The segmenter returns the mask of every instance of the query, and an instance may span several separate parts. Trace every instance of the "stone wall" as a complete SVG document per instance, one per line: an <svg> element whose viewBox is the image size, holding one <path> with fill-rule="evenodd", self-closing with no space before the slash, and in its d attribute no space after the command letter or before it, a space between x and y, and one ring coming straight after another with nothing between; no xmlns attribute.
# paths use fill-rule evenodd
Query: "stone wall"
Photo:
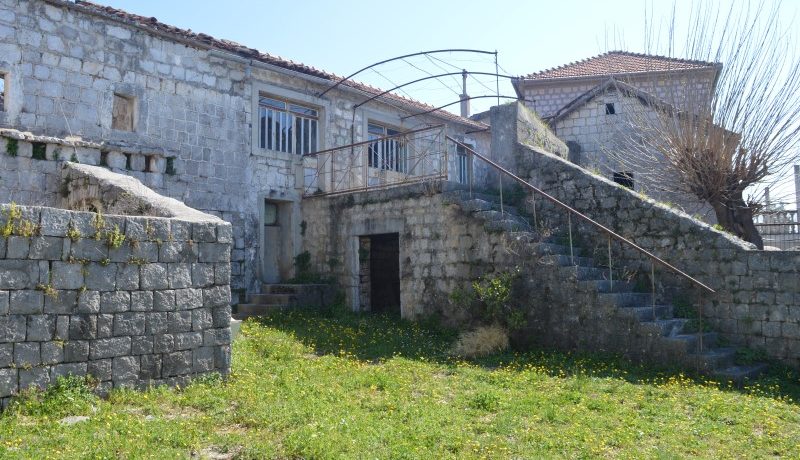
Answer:
<svg viewBox="0 0 800 460"><path fill-rule="evenodd" d="M304 249L308 251L316 270L323 273L332 273L346 293L348 305L357 311L360 307L360 283L359 236L398 233L400 248L400 296L402 317L409 318L432 313L446 307L448 295L455 290L467 287L471 281L489 271L509 268L509 253L515 244L505 233L486 231L483 221L470 215L457 205L452 203L440 184L421 184L340 196L310 198L303 201L304 217L314 224L307 227L304 237ZM450 318L465 312L445 312Z"/></svg>
<svg viewBox="0 0 800 460"><path fill-rule="evenodd" d="M101 393L115 386L141 387L160 384L184 384L193 376L214 371L227 374L230 367L230 252L232 233L230 224L207 214L188 212L176 201L174 212L162 211L182 217L120 216L42 207L3 205L0 211L0 396L4 405L12 394L32 386L45 387L63 375L91 375L98 380ZM81 166L85 175L92 174L91 166Z"/></svg>
<svg viewBox="0 0 800 460"><path fill-rule="evenodd" d="M795 367L800 366L800 267L800 251L758 251L752 246L724 232L718 231L686 214L665 206L591 173L557 156L518 144L521 154L529 155L533 162L530 170L523 175L538 187L711 287L717 292L709 294L664 269L658 268L656 274L659 295L668 301L688 302L702 310L703 318L730 343L763 350L771 357ZM650 262L628 247L613 243L612 265L644 276L649 286ZM601 256L607 251L608 239L587 225L576 225L574 232L584 249ZM548 221L548 225L565 230L565 214L546 205L540 198L537 202L539 216ZM580 334L583 330L562 331L566 334ZM583 327L597 326L585 323Z"/></svg>
<svg viewBox="0 0 800 460"><path fill-rule="evenodd" d="M368 120L379 121L404 130L447 121L449 134L461 134L476 127L450 117L426 116L401 120L400 116L420 111L420 107L376 102L355 110L353 106L368 97L365 92L343 86L321 98L317 96L330 84L330 80L258 61L254 51L243 46L217 49L201 36L185 33L109 12L100 7L63 0L0 0L0 71L7 75L5 111L0 111L0 126L62 139L81 139L98 152L77 159L82 163L100 165L100 150L107 151L107 164L113 171L133 176L158 193L180 200L193 208L218 216L233 225L232 286L237 292L257 292L260 288L264 199L292 203L294 213L299 214L306 169L297 155L261 149L256 145L258 94L270 94L313 106L320 111L320 148L327 148L364 140ZM27 146L15 159L0 153L0 201L38 205L41 191L57 189L57 159L34 160L27 156ZM115 130L111 122L114 94L130 97L134 107L134 131ZM293 255L300 251L300 216L296 215L296 224L284 245ZM146 155L160 157L153 171L146 170ZM306 69L317 76L322 72L287 61L287 66ZM66 161L71 157L72 146L61 142Z"/></svg>

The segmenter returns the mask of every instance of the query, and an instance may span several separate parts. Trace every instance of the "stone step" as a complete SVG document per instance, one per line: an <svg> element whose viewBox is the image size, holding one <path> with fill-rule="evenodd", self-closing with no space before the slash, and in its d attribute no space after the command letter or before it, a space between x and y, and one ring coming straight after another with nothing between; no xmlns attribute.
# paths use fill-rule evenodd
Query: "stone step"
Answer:
<svg viewBox="0 0 800 460"><path fill-rule="evenodd" d="M544 255L553 254L570 255L570 247L554 243L548 242L542 242L538 243L536 249L537 253ZM582 252L581 248L573 247L572 255L576 256L580 256Z"/></svg>
<svg viewBox="0 0 800 460"><path fill-rule="evenodd" d="M571 256L567 254L555 254L546 256L554 261L554 263L560 266L569 267L579 266L586 267L591 267L598 268L594 266L594 259L587 257L575 256Z"/></svg>
<svg viewBox="0 0 800 460"><path fill-rule="evenodd" d="M748 365L734 365L712 372L713 376L720 379L735 382L738 386L749 380L754 380L767 370L768 365L764 363L755 363Z"/></svg>
<svg viewBox="0 0 800 460"><path fill-rule="evenodd" d="M526 219L518 215L507 212L502 212L502 213L498 210L487 210L485 211L481 211L474 213L477 217L487 221L509 221L518 223L526 227L526 228L530 228L530 225Z"/></svg>
<svg viewBox="0 0 800 460"><path fill-rule="evenodd" d="M702 334L702 346L703 352L714 349L716 347L717 339L717 334L714 332L707 332L700 334L680 334L665 338L668 340L680 345L687 354L692 354L700 352L700 337Z"/></svg>
<svg viewBox="0 0 800 460"><path fill-rule="evenodd" d="M467 189L461 189L459 190L453 190L444 192L443 194L446 201L460 204L467 201L475 199L479 199L499 206L500 200L499 195L494 194L490 194L474 191L471 192Z"/></svg>
<svg viewBox="0 0 800 460"><path fill-rule="evenodd" d="M687 356L692 366L699 371L712 374L721 369L725 369L735 365L736 348L724 347L719 347L706 350L701 353L692 353Z"/></svg>
<svg viewBox="0 0 800 460"><path fill-rule="evenodd" d="M603 280L608 279L608 272L607 270L595 267L567 266L561 266L559 269L563 275L574 277L579 281L590 280Z"/></svg>
<svg viewBox="0 0 800 460"><path fill-rule="evenodd" d="M614 280L584 280L579 283L588 287L596 289L596 291L600 293L621 292L631 292L635 284L629 282Z"/></svg>
<svg viewBox="0 0 800 460"><path fill-rule="evenodd" d="M501 220L485 220L484 227L487 231L494 232L502 231L505 232L517 232L531 229L530 225L522 221L510 219L505 219Z"/></svg>
<svg viewBox="0 0 800 460"><path fill-rule="evenodd" d="M500 212L501 206L498 203L478 198L463 200L459 204L464 211L471 212L493 211ZM517 207L504 204L502 207L503 214L519 215L519 211Z"/></svg>
<svg viewBox="0 0 800 460"><path fill-rule="evenodd" d="M290 305L295 302L294 294L278 294L269 293L265 294L256 294L249 296L248 303L252 304L273 305Z"/></svg>
<svg viewBox="0 0 800 460"><path fill-rule="evenodd" d="M624 307L619 309L620 313L631 316L637 319L642 323L655 321L663 319L668 319L672 317L673 306L669 305L656 305L655 307L649 306Z"/></svg>
<svg viewBox="0 0 800 460"><path fill-rule="evenodd" d="M261 292L265 294L297 294L300 289L302 289L304 285L300 284L276 283L272 284L268 283L263 283Z"/></svg>
<svg viewBox="0 0 800 460"><path fill-rule="evenodd" d="M274 305L252 304L237 304L235 315L259 316L271 314L272 313L284 311L292 307L288 305Z"/></svg>
<svg viewBox="0 0 800 460"><path fill-rule="evenodd" d="M598 293L598 302L603 305L615 306L623 308L628 307L652 307L653 303L653 296L649 293L627 292L613 292L609 293Z"/></svg>
<svg viewBox="0 0 800 460"><path fill-rule="evenodd" d="M646 321L641 323L641 324L659 332L663 337L670 337L682 334L684 326L688 320L683 318L674 318L672 319L657 319L654 321Z"/></svg>

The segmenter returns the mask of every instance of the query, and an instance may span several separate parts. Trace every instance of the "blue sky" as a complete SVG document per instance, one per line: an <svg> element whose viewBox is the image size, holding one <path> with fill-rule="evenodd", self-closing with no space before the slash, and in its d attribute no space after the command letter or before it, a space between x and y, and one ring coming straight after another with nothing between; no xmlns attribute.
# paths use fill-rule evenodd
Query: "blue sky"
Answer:
<svg viewBox="0 0 800 460"><path fill-rule="evenodd" d="M662 24L671 16L672 2L635 0L483 1L406 0L401 2L342 0L273 1L231 0L224 2L204 0L96 0L144 16L154 16L163 22L221 38L230 39L251 47L343 75L380 60L417 51L446 48L473 48L499 52L499 65L512 75L521 75L582 59L613 49L644 51L645 14ZM361 81L385 88L424 76L424 72L441 73L463 67L478 71L494 71L493 58L461 54L437 55L448 64L423 58L383 66L358 76ZM440 82L430 82L410 87L406 95L437 105L457 100L459 78L450 78ZM469 94L486 94L496 86L493 78L481 78L486 87L472 80L469 84ZM782 16L788 20L798 15L800 0L784 1ZM692 2L679 0L675 5L679 21L688 18ZM474 112L488 108L495 100L486 99L473 102ZM503 80L500 93L514 95L511 86ZM722 0L724 6L731 0Z"/></svg>

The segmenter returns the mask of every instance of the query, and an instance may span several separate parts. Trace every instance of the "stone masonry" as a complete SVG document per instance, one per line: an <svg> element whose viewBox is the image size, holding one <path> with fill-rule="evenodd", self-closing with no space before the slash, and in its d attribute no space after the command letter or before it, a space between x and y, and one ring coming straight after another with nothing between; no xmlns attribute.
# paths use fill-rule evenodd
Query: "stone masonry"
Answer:
<svg viewBox="0 0 800 460"><path fill-rule="evenodd" d="M227 375L230 367L230 267L231 225L220 219L191 210L173 200L172 207L161 207L162 212L172 208L179 217L105 215L52 208L5 205L0 208L2 229L0 241L0 347L0 398L5 405L11 395L30 387L46 387L62 375L90 375L97 379L101 393L117 386L142 387L161 384L184 384L193 376L214 371ZM83 175L92 175L92 167L81 166ZM104 174L114 174L97 167Z"/></svg>
<svg viewBox="0 0 800 460"><path fill-rule="evenodd" d="M264 253L262 217L265 199L289 203L298 223L304 184L315 167L314 160L303 161L298 155L259 148L259 95L271 95L313 107L319 112L319 149L324 149L365 140L367 122L378 122L403 130L444 123L452 136L485 128L481 123L442 113L405 119L399 117L426 110L426 105L390 96L355 110L354 106L379 90L355 83L343 85L322 97L317 96L337 78L329 73L253 50L241 45L184 30L94 3L57 0L0 0L0 70L7 78L5 105L0 112L0 126L64 140L61 160L71 160L73 139L88 143L85 157L78 148L77 160L82 163L108 166L112 171L130 175L162 195L176 198L192 207L221 218L233 225L231 263L233 288L237 293L258 292L264 279L260 262ZM41 194L57 193L59 161L48 149L46 159L31 158L30 139L14 158L0 153L0 201L37 205L45 201ZM114 100L125 99L132 108L132 131L113 124ZM283 244L292 258L301 251L300 225L294 225ZM489 137L484 133L474 133L470 138ZM0 150L7 148L0 139Z"/></svg>

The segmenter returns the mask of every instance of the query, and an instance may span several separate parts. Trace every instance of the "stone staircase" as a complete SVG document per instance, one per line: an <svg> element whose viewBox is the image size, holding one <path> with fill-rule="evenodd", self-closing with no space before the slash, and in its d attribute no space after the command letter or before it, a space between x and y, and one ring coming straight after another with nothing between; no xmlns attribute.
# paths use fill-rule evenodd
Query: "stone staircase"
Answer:
<svg viewBox="0 0 800 460"><path fill-rule="evenodd" d="M637 332L642 335L655 338L650 347L659 350L661 364L676 365L715 377L740 383L746 379L754 379L768 367L762 363L740 365L736 363L737 348L719 345L719 338L715 332L695 332L690 329L697 323L688 318L676 317L674 305L662 302L655 302L651 293L635 292L635 284L623 281L610 281L608 268L599 266L593 258L585 256L581 248L562 244L563 237L542 236L533 231L529 222L512 206L504 206L501 214L497 196L458 190L446 192L447 201L459 205L463 210L484 221L484 227L489 231L507 231L510 238L529 246L529 253L539 258L540 263L556 267L558 279L564 282L572 282L576 291L589 294L594 303L593 308L610 308L623 318L630 318L637 326Z"/></svg>
<svg viewBox="0 0 800 460"><path fill-rule="evenodd" d="M247 318L265 316L277 312L285 311L292 308L305 307L327 307L333 303L334 291L330 285L324 284L265 284L262 287L261 293L249 295L246 303L241 303L235 306L232 316L235 320L243 320Z"/></svg>

